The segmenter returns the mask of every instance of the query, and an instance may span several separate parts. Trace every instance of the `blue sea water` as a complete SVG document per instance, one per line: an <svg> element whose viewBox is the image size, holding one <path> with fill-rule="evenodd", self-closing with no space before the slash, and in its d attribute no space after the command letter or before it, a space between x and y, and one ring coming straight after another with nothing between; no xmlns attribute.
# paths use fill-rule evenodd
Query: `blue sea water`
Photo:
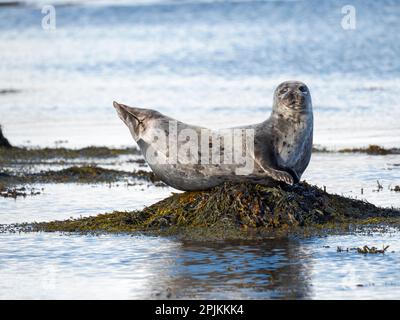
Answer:
<svg viewBox="0 0 400 320"><path fill-rule="evenodd" d="M349 1L200 1L133 0L129 1L26 1L17 6L0 6L0 122L11 142L17 145L52 146L61 139L68 148L94 145L131 146L133 142L126 128L118 118L112 105L113 100L137 106L153 108L183 121L215 128L260 122L266 118L271 110L273 90L282 80L295 79L304 81L310 88L313 101L315 122L314 143L333 149L377 144L388 147L400 147L400 59L400 3L396 1L351 1L356 13L356 29L342 29L342 8ZM0 234L0 298L288 298L400 298L399 260L400 237L398 230L370 230L347 235L253 242L196 243L143 236L104 235L99 237L61 234ZM0 224L62 219L119 210L138 209L166 197L174 189L149 186L55 184L40 186L45 188L40 196L16 200L0 198ZM303 178L312 183L327 187L327 191L367 200L378 205L400 207L399 194L389 190L400 183L400 159L399 155L381 156L333 154L315 154ZM360 255L353 250L337 253L336 246L351 248L364 245L375 246L391 245L386 255ZM42 29L42 6L53 2L56 9L56 29L52 31ZM102 167L117 168L121 165L101 163ZM377 191L377 179L385 187Z"/></svg>
<svg viewBox="0 0 400 320"><path fill-rule="evenodd" d="M42 29L42 2L30 1L26 6L0 7L0 89L21 90L17 94L0 94L0 120L14 144L52 145L56 140L68 140L70 147L90 144L127 145L132 141L111 106L113 100L133 105L154 108L186 122L213 127L225 127L238 124L259 122L267 117L271 109L273 89L282 81L289 79L302 80L310 87L314 105L315 119L315 142L331 148L360 146L373 143L389 146L399 146L399 109L400 35L400 5L395 1L352 1L356 15L355 30L342 29L342 8L347 1L133 1L113 2L91 1L56 2L56 31Z"/></svg>

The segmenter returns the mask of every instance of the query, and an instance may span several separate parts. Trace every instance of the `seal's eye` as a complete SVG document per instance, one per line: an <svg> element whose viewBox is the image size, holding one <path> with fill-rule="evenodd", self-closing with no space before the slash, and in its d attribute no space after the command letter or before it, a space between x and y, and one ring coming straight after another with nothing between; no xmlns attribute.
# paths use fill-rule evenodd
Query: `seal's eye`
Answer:
<svg viewBox="0 0 400 320"><path fill-rule="evenodd" d="M299 87L299 90L303 93L307 93L307 89L306 86L303 85Z"/></svg>

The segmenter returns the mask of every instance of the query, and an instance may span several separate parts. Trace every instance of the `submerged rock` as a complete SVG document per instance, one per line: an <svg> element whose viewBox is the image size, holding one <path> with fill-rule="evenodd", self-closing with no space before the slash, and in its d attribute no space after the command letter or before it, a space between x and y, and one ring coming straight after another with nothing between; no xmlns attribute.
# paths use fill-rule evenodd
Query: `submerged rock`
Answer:
<svg viewBox="0 0 400 320"><path fill-rule="evenodd" d="M172 234L201 232L207 237L218 238L237 237L250 232L288 231L303 227L328 226L355 221L376 221L380 218L400 217L400 210L379 208L367 202L351 199L336 195L329 194L318 188L305 183L292 186L278 184L269 186L246 184L234 184L227 183L207 191L188 192L175 194L140 211L124 212L117 212L84 218L33 224L33 229L40 231L97 232L124 232L149 231L161 234Z"/></svg>

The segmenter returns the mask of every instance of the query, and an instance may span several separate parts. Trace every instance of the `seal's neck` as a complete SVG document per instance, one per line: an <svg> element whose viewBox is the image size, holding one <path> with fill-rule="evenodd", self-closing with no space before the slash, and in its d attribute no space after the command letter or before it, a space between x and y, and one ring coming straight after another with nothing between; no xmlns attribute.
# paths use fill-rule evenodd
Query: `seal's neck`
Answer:
<svg viewBox="0 0 400 320"><path fill-rule="evenodd" d="M306 136L312 133L313 123L313 116L312 112L306 112L282 113L273 112L269 120L269 124L272 130L275 134L275 137L280 137L276 140L281 140L282 144L293 143L297 144L301 141L305 139Z"/></svg>
<svg viewBox="0 0 400 320"><path fill-rule="evenodd" d="M292 114L292 115L273 113L270 118L269 123L271 130L272 144L276 154L278 166L285 167L295 167L303 154L312 140L313 128L313 117L312 112L300 113ZM297 173L301 175L302 171Z"/></svg>
<svg viewBox="0 0 400 320"><path fill-rule="evenodd" d="M303 111L281 111L273 110L270 118L274 121L283 121L294 122L296 123L300 121L307 121L308 119L312 119L313 116L312 111L307 110Z"/></svg>

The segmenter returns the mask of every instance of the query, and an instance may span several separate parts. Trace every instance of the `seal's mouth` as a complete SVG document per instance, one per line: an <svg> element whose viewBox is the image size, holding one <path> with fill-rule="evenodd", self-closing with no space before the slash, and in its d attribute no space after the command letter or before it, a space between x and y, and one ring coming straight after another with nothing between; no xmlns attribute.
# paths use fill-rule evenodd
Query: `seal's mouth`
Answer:
<svg viewBox="0 0 400 320"><path fill-rule="evenodd" d="M300 95L295 95L297 96L291 96L282 98L280 102L280 104L289 109L298 111L302 111L306 109L307 107L307 102L304 96Z"/></svg>

